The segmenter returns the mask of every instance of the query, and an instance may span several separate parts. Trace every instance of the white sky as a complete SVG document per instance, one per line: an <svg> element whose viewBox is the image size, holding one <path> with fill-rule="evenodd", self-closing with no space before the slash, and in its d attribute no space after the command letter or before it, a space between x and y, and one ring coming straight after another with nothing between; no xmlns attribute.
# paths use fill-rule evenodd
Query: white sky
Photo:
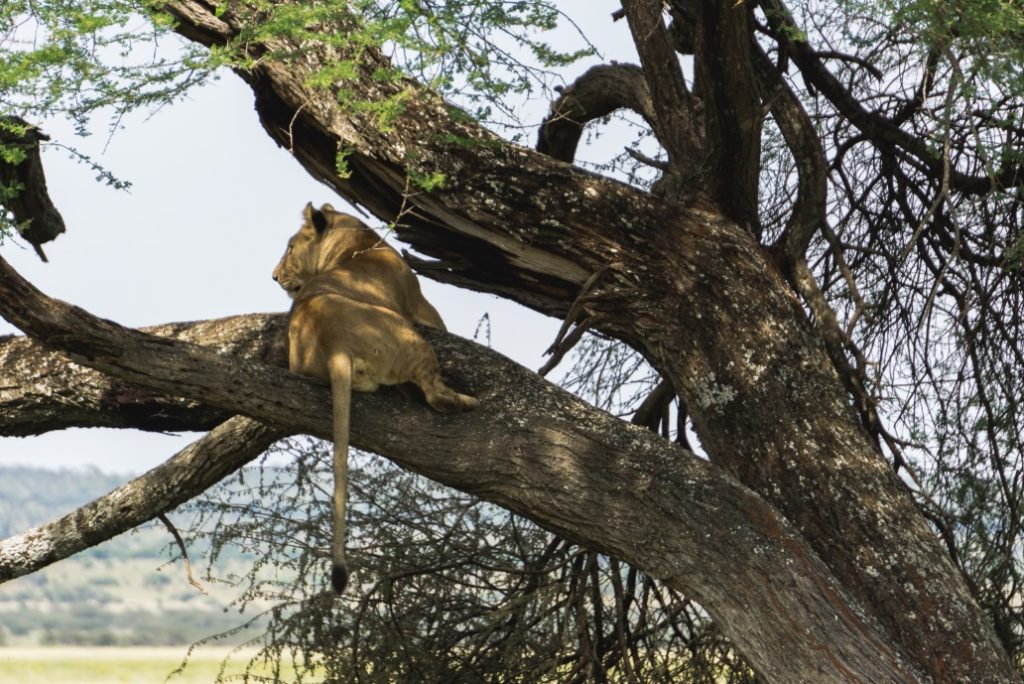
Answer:
<svg viewBox="0 0 1024 684"><path fill-rule="evenodd" d="M43 292L125 325L134 326L288 309L288 297L269 277L289 236L299 227L302 207L309 201L348 207L333 191L315 181L264 133L253 110L251 90L232 73L191 93L188 99L149 115L137 114L107 142L106 120L97 120L96 135L77 144L118 176L133 183L130 191L116 191L94 180L94 172L55 148L43 152L49 191L69 231L44 247L51 263L43 264L31 249L9 239L0 246L0 254ZM96 467L109 472L141 472L159 463L196 438L195 434L167 435L121 430L67 430L31 438L0 438L0 465L32 465L40 467ZM498 298L422 280L426 296L439 309L451 333L472 339L481 317L489 313L492 346L530 368L538 369L560 323ZM574 0L561 3L603 52L604 60L636 61L625 22L610 23L610 13L620 5L614 0ZM71 140L71 127L63 122L46 122L42 128L55 139ZM539 124L548 103L536 101L527 120ZM605 139L602 143L617 152L630 141ZM577 64L566 73L571 80L590 64ZM0 335L18 333L0 318Z"/></svg>

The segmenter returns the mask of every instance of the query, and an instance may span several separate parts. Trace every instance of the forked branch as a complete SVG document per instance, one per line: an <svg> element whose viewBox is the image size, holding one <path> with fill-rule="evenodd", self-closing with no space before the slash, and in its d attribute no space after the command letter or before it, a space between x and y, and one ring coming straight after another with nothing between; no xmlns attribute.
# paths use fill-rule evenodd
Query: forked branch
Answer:
<svg viewBox="0 0 1024 684"><path fill-rule="evenodd" d="M868 111L863 105L835 76L821 60L821 56L804 40L789 38L800 33L785 3L781 0L764 0L763 4L778 35L786 36L782 45L799 69L806 82L825 96L838 112L880 148L897 147L909 154L935 179L941 178L945 166L942 158L927 141L900 128L899 124L913 109L905 109L892 120L879 113ZM974 176L953 168L949 178L950 187L960 192L971 194L986 194L994 189L1018 187L1024 183L1024 166L1014 158L990 175ZM928 89L928 73L933 65L930 55L920 93Z"/></svg>

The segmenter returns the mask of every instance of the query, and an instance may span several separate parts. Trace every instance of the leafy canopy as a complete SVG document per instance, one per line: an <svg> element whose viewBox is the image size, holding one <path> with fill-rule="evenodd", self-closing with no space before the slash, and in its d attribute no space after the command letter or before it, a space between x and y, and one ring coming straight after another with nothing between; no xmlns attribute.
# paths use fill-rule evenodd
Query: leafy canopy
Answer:
<svg viewBox="0 0 1024 684"><path fill-rule="evenodd" d="M173 19L160 11L160 3L149 0L13 0L0 8L0 114L17 114L35 122L54 115L70 116L78 125L79 134L86 135L89 116L103 111L115 126L124 114L140 107L153 107L173 102L190 88L205 82L219 67L250 69L260 60L297 57L277 51L256 57L243 53L245 44L287 39L338 46L347 57L326 66L314 79L314 84L340 86L340 97L345 98L344 81L356 75L364 49L383 45L396 67L376 74L379 79L392 80L410 74L447 95L475 105L475 115L486 118L505 95L530 93L554 76L549 70L592 53L591 48L564 53L541 38L557 26L561 14L553 2L503 2L492 0L453 0L441 3L412 0L333 0L292 3L259 0L221 3L217 12L242 11L256 19L227 46L208 50L170 34ZM338 27L336 31L322 31L324 25ZM523 53L534 57L528 64Z"/></svg>
<svg viewBox="0 0 1024 684"><path fill-rule="evenodd" d="M561 15L554 2L503 2L492 0L453 0L441 3L413 0L327 0L320 2L221 2L217 13L244 12L249 18L246 29L227 45L208 50L172 34L173 21L154 0L14 0L0 5L0 118L13 115L40 125L53 116L73 121L77 136L89 136L96 115L106 118L111 136L135 109L152 110L172 103L225 68L249 70L265 59L287 60L302 57L293 51L271 51L256 57L246 53L245 46L255 43L318 44L338 48L339 59L322 67L311 79L310 86L334 89L341 104L373 117L384 131L403 111L403 92L375 101L363 101L344 86L365 66L367 50L383 46L394 67L376 69L374 76L384 82L394 82L409 74L468 108L472 117L491 119L497 107L506 123L516 118L504 98L548 87L553 67L562 66L591 53L593 48L563 52L541 38L557 26ZM95 169L97 179L120 188L128 186L66 141L55 142ZM20 149L0 143L0 156L9 163L19 162ZM16 184L0 188L0 202L22 191ZM11 226L0 219L0 238ZM344 155L339 153L339 171L344 172Z"/></svg>

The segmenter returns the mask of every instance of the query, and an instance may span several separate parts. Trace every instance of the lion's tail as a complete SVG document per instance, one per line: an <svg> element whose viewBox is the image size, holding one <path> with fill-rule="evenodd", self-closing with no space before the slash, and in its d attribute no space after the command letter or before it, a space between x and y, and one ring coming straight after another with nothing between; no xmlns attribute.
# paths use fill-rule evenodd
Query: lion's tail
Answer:
<svg viewBox="0 0 1024 684"><path fill-rule="evenodd" d="M346 532L346 499L348 479L348 457L352 370L352 359L347 353L337 352L330 357L329 370L332 394L333 414L333 431L334 449L333 453L334 493L333 508L334 524L331 550L332 556L332 567L331 582L335 592L341 594L345 589L348 579L345 544Z"/></svg>

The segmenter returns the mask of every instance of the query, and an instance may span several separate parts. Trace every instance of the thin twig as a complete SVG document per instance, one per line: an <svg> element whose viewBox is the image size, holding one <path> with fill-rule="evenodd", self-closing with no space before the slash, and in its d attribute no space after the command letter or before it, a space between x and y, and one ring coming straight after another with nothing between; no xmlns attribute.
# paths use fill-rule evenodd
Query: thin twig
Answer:
<svg viewBox="0 0 1024 684"><path fill-rule="evenodd" d="M156 517L162 522L171 534L175 541L181 553L185 569L188 582L204 595L208 594L203 585L196 580L193 575L190 562L186 548L183 540L173 523L168 519L164 513L159 513Z"/></svg>
<svg viewBox="0 0 1024 684"><path fill-rule="evenodd" d="M570 329L582 312L583 305L587 300L587 296L594 288L601 278L611 270L613 264L609 263L594 272L583 284L577 296L570 307L554 340L545 353L554 355L538 371L538 375L544 376L554 368L562 359L567 351L578 342L584 332L592 326L593 321L584 321L579 324L569 333Z"/></svg>

